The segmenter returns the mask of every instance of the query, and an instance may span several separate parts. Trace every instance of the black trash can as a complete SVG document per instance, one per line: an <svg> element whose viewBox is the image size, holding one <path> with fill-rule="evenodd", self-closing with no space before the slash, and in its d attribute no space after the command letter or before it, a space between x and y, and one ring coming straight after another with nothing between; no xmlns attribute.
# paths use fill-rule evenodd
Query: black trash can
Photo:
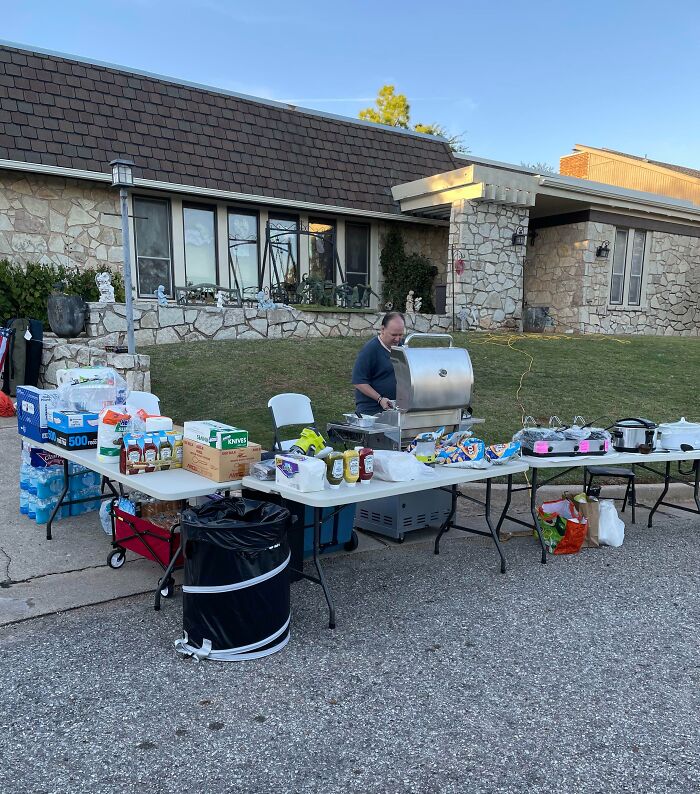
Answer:
<svg viewBox="0 0 700 794"><path fill-rule="evenodd" d="M282 649L289 640L290 605L289 566L290 554L287 536L290 512L282 506L245 498L225 498L182 511L181 535L184 558L183 607L183 638L176 640L175 645L178 652L200 659L206 658L223 661L239 661L263 657Z"/></svg>

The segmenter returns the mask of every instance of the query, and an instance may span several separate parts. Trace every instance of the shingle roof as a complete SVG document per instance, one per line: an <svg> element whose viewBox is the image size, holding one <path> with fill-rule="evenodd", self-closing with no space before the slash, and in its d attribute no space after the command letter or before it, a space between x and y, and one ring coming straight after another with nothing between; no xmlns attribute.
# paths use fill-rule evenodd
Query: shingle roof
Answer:
<svg viewBox="0 0 700 794"><path fill-rule="evenodd" d="M459 167L445 141L397 132L251 99L247 99L112 67L1 45L0 58L0 158L106 173L108 161L121 155L135 160L140 177L166 182L372 211L400 213L389 192L392 186Z"/></svg>
<svg viewBox="0 0 700 794"><path fill-rule="evenodd" d="M700 170L690 168L683 166L672 164L618 151L607 148L604 148L600 151L604 151L624 157L648 163L690 176L697 178L700 178Z"/></svg>

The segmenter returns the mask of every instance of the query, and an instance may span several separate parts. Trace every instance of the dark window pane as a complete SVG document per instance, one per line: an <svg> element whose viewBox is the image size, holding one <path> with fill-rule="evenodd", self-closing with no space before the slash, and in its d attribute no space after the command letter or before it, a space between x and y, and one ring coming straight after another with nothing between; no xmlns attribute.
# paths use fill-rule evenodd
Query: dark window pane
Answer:
<svg viewBox="0 0 700 794"><path fill-rule="evenodd" d="M308 236L309 254L309 273L312 278L335 281L334 272L335 223L309 220L309 230L316 234Z"/></svg>
<svg viewBox="0 0 700 794"><path fill-rule="evenodd" d="M622 304L624 292L624 281L628 234L627 230L617 230L613 255L611 287L610 304Z"/></svg>
<svg viewBox="0 0 700 794"><path fill-rule="evenodd" d="M267 277L271 285L279 281L291 286L297 283L299 278L298 267L299 251L297 234L284 234L285 231L296 231L298 227L298 219L286 216L269 215L270 246L270 260L267 270Z"/></svg>
<svg viewBox="0 0 700 794"><path fill-rule="evenodd" d="M170 230L168 202L138 199L134 200L134 224L138 256L165 258L170 258Z"/></svg>
<svg viewBox="0 0 700 794"><path fill-rule="evenodd" d="M231 286L236 287L236 279L241 290L258 288L258 222L257 215L243 214L234 212L230 212L228 216L229 238L229 263L235 276L231 278Z"/></svg>
<svg viewBox="0 0 700 794"><path fill-rule="evenodd" d="M152 297L160 285L164 286L166 294L172 297L173 293L171 281L171 275L170 260L145 258L139 256L138 263L139 291L139 295L146 297Z"/></svg>
<svg viewBox="0 0 700 794"><path fill-rule="evenodd" d="M345 265L347 281L351 284L369 284L369 249L370 227L366 225L346 223Z"/></svg>
<svg viewBox="0 0 700 794"><path fill-rule="evenodd" d="M641 302L641 289L644 259L644 254L646 239L646 231L635 230L632 248L628 294L628 304L638 306Z"/></svg>
<svg viewBox="0 0 700 794"><path fill-rule="evenodd" d="M213 209L205 208L183 207L185 247L185 266L187 283L193 284L208 283L217 283L216 238L215 214Z"/></svg>

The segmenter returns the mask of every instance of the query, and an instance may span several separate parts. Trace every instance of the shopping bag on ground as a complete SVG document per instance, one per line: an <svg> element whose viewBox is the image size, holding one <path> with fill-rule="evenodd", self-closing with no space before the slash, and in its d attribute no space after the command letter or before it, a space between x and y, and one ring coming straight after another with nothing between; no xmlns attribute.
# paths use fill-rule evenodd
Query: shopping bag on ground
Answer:
<svg viewBox="0 0 700 794"><path fill-rule="evenodd" d="M599 540L601 544L616 547L622 546L624 539L624 533L625 525L618 515L617 511L614 504L611 500L604 500L599 502Z"/></svg>
<svg viewBox="0 0 700 794"><path fill-rule="evenodd" d="M571 499L561 499L553 502L545 502L538 507L538 521L546 547L551 554L570 554L577 553L585 541L588 525L586 520Z"/></svg>

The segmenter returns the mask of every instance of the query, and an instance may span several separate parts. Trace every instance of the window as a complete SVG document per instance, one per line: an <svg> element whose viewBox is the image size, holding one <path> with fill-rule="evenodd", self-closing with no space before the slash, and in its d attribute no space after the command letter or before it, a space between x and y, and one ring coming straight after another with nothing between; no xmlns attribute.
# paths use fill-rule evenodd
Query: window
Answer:
<svg viewBox="0 0 700 794"><path fill-rule="evenodd" d="M228 217L228 232L229 266L231 273L231 287L240 289L242 295L244 290L249 290L248 294L257 292L259 276L258 271L259 254L258 237L258 216L256 212L250 212L239 210L229 210Z"/></svg>
<svg viewBox="0 0 700 794"><path fill-rule="evenodd" d="M369 253L370 231L369 225L353 223L345 223L345 260L346 280L352 287L359 284L368 285L370 280L369 267Z"/></svg>
<svg viewBox="0 0 700 794"><path fill-rule="evenodd" d="M298 218L294 216L269 214L270 250L271 261L268 270L271 285L283 282L290 285L298 284L299 276L298 264L299 260L299 235L295 233L298 229ZM285 234L284 231L290 231L290 234Z"/></svg>
<svg viewBox="0 0 700 794"><path fill-rule="evenodd" d="M170 209L169 200L134 197L133 202L135 244L136 250L136 266L137 296L142 297L153 297L159 286L163 285L168 296L173 297Z"/></svg>
<svg viewBox="0 0 700 794"><path fill-rule="evenodd" d="M615 242L613 254L610 293L610 304L615 306L630 307L638 307L642 305L644 264L647 245L647 231L636 229L623 229L617 228L615 235Z"/></svg>
<svg viewBox="0 0 700 794"><path fill-rule="evenodd" d="M309 231L316 234L308 236L309 252L309 275L313 278L335 281L335 251L336 241L335 222L309 219Z"/></svg>
<svg viewBox="0 0 700 794"><path fill-rule="evenodd" d="M183 205L184 242L185 246L185 278L187 284L213 283L218 284L218 269L216 249L216 219L214 207L201 205Z"/></svg>

